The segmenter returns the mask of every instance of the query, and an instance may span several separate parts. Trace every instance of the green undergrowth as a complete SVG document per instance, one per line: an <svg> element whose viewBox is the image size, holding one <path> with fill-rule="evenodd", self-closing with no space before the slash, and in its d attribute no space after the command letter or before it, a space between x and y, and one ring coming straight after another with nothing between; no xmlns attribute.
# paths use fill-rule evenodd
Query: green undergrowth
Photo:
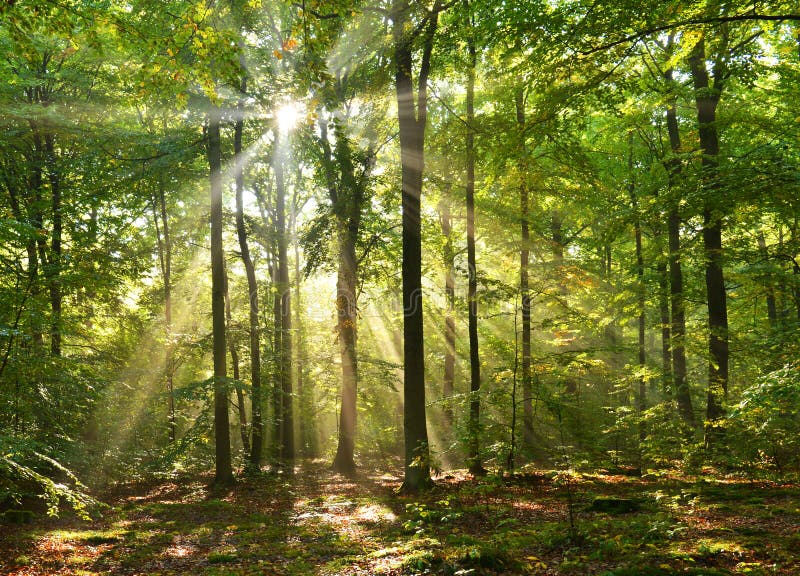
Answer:
<svg viewBox="0 0 800 576"><path fill-rule="evenodd" d="M266 475L241 481L229 491L211 494L202 483L152 485L107 495L108 508L102 519L89 521L74 517L55 521L38 518L0 539L0 560L4 572L32 574L163 574L230 575L267 574L287 575L428 574L459 575L500 574L543 574L624 576L800 574L796 528L800 514L800 491L797 486L740 480L667 476L648 479L590 475L572 478L568 487L548 477L534 483L489 478L476 481L462 474L439 482L431 492L408 496L395 493L397 482L379 482L367 474L350 483L320 467L307 467L290 480ZM614 505L614 501L636 502L636 506Z"/></svg>

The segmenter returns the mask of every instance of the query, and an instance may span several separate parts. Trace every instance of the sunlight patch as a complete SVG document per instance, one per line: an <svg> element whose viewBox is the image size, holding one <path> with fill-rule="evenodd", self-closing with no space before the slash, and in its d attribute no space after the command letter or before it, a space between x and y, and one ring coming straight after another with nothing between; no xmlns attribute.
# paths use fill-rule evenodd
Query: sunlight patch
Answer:
<svg viewBox="0 0 800 576"><path fill-rule="evenodd" d="M382 505L372 504L373 505L360 506L354 514L358 521L368 523L393 522L397 519L396 515L387 507Z"/></svg>

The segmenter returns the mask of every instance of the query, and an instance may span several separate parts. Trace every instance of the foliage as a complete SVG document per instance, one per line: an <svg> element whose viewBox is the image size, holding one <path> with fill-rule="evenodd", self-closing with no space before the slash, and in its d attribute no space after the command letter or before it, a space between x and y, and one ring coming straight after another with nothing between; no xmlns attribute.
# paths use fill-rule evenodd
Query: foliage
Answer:
<svg viewBox="0 0 800 576"><path fill-rule="evenodd" d="M22 506L28 506L37 499L43 500L48 516L57 516L63 505L71 508L79 517L88 520L92 512L96 511L99 503L87 493L87 489L73 473L54 459L40 453L31 441L26 442L10 436L0 435L0 507L5 509ZM62 481L57 482L51 478L57 478Z"/></svg>
<svg viewBox="0 0 800 576"><path fill-rule="evenodd" d="M743 461L746 466L764 466L776 469L780 475L790 470L800 471L800 421L797 416L800 412L800 364L790 363L779 369L760 377L756 383L743 392L742 399L730 414L729 420L738 440L736 453Z"/></svg>
<svg viewBox="0 0 800 576"><path fill-rule="evenodd" d="M404 429L403 406L402 277L403 251L400 150L392 25L406 17L412 69L419 67L425 26L437 23L424 102L427 106L421 215L426 419L437 470L461 468L470 433L480 433L481 461L496 469L514 465L560 469L558 485L579 517L580 471L640 472L661 479L714 464L722 471L786 480L799 470L800 182L797 21L793 3L609 1L260 2L15 0L0 8L0 262L0 479L6 506L42 497L51 513L59 504L89 510L88 489L132 479L174 478L204 472L214 463L207 233L209 178L206 150L209 111L221 111L229 356L227 383L235 464L240 462L253 433L249 302L257 300L267 457L280 448L283 391L275 388L276 375L287 368L276 333L277 270L283 244L294 299L292 377L304 454L332 455L340 423L341 334L336 320L336 262L342 240L350 234L357 261L358 378L355 459L396 467ZM467 394L465 167L466 129L475 130L478 317L481 393ZM413 572L452 563L466 570L511 569L493 542L474 543L451 556L424 548ZM719 337L729 343L731 366L720 417L712 420L722 446L710 451L700 436L708 417L709 373L719 368L709 344ZM469 516L440 499L401 506L407 531L429 535ZM244 221L259 287L252 292L240 256L231 198L238 166L243 177ZM721 257L727 329L709 328L709 256ZM466 127L465 54L469 40L477 45L475 119ZM714 85L697 91L693 84L691 58L701 41ZM631 541L596 538L599 561L627 554ZM722 247L710 251L703 247L709 221L720 221ZM288 215L285 237L278 234L278 166ZM699 121L697 102L708 95L715 99L715 122ZM523 300L529 304L531 349L526 358L522 348ZM484 482L472 494L488 516L494 487ZM712 159L699 135L707 127L717 131L720 150ZM686 351L686 386L675 381L680 348ZM442 375L450 356L455 390L445 392ZM481 401L480 424L469 428L471 400ZM521 252L527 252L528 294L521 289ZM288 103L297 123L279 137ZM456 333L455 350L448 349L448 319ZM581 554L560 559L579 571ZM583 545L552 538L552 549ZM691 404L687 419L678 396L682 390ZM685 334L676 335L678 311L685 317ZM680 245L671 253L670 224ZM680 265L682 287L671 272Z"/></svg>

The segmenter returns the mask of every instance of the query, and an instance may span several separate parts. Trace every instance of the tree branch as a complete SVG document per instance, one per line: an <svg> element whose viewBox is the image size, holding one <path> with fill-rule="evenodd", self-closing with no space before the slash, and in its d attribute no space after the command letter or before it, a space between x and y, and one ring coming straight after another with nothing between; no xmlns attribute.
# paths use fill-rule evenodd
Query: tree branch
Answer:
<svg viewBox="0 0 800 576"><path fill-rule="evenodd" d="M743 14L731 16L719 16L704 18L693 18L681 21L645 29L608 43L593 47L588 50L579 52L583 55L590 55L602 51L630 42L641 39L652 34L683 27L688 26L705 24L750 21L771 21L775 22L796 21L800 21L800 14L770 15L753 13L751 14Z"/></svg>

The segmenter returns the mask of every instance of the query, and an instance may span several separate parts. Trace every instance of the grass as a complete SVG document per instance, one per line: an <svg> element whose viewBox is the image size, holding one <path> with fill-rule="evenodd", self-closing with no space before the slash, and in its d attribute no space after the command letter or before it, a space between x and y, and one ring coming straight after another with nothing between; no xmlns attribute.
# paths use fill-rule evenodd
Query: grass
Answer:
<svg viewBox="0 0 800 576"><path fill-rule="evenodd" d="M352 481L333 474L323 464L305 464L293 478L265 475L242 481L226 493L209 492L202 481L118 486L103 498L110 506L104 517L89 523L76 518L38 519L0 535L0 573L16 575L110 575L142 573L207 576L264 574L336 576L374 574L401 576L416 574L471 575L511 574L636 576L800 575L797 526L800 515L800 490L797 486L758 483L728 478L698 480L681 476L640 478L592 474L571 480L574 526L570 529L565 488L545 474L536 482L490 478L475 481L463 473L452 473L428 493L410 496L395 493L401 479L367 471ZM636 501L636 508L592 508L599 498Z"/></svg>

